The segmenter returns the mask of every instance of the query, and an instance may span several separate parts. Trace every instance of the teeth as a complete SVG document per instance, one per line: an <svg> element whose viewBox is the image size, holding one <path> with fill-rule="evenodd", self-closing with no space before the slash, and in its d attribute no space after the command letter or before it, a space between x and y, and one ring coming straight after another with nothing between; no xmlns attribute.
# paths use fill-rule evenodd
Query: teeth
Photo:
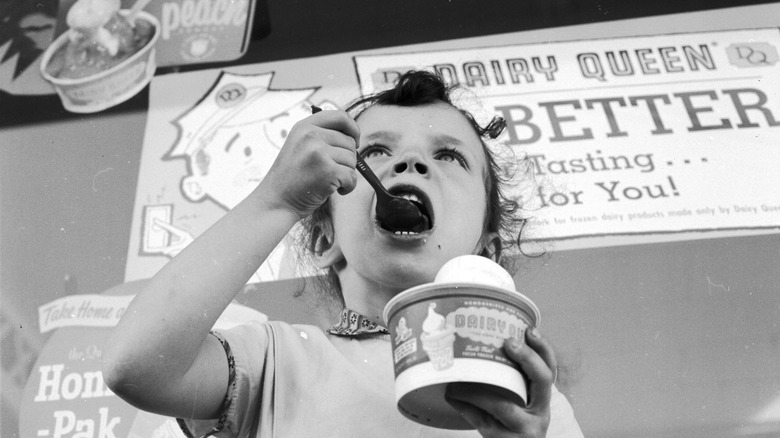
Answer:
<svg viewBox="0 0 780 438"><path fill-rule="evenodd" d="M401 194L399 196L405 199L417 202L421 202L420 198L415 194Z"/></svg>
<svg viewBox="0 0 780 438"><path fill-rule="evenodd" d="M394 234L397 235L414 235L418 234L418 233L410 231L395 231Z"/></svg>

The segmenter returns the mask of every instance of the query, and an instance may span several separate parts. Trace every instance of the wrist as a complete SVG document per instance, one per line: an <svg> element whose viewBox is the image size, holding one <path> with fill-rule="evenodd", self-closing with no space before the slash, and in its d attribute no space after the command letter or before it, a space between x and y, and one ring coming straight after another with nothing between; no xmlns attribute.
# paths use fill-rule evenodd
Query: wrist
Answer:
<svg viewBox="0 0 780 438"><path fill-rule="evenodd" d="M244 203L248 203L257 215L270 215L277 219L280 219L293 224L307 216L308 214L286 200L282 191L263 182L244 200Z"/></svg>

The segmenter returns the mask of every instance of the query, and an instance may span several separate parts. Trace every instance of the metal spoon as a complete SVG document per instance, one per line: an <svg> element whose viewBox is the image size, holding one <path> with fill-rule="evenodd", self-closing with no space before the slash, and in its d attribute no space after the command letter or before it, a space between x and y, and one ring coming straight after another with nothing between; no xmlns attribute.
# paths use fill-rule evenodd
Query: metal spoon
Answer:
<svg viewBox="0 0 780 438"><path fill-rule="evenodd" d="M426 230L429 226L429 218L421 212L419 203L397 196L390 194L364 160L359 153L356 153L357 163L356 167L361 174L374 189L377 195L376 214L376 218L383 227L391 231L409 231L418 232ZM312 113L321 112L320 108L312 105Z"/></svg>

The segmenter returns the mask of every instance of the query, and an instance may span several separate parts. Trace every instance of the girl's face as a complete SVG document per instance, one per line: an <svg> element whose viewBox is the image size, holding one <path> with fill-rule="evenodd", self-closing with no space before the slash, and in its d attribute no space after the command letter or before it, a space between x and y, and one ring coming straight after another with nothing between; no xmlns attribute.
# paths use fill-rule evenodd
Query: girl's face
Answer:
<svg viewBox="0 0 780 438"><path fill-rule="evenodd" d="M481 240L487 204L485 182L487 162L480 139L464 116L455 108L442 103L414 107L374 106L365 111L357 120L360 130L359 152L389 191L397 195L410 196L424 204L432 224L431 229L418 233L399 233L383 229L375 218L376 194L361 176L354 191L344 196L332 196L332 205L335 248L343 254L346 264L344 269L380 287L401 290L432 280L442 265L453 257L480 252L483 247Z"/></svg>

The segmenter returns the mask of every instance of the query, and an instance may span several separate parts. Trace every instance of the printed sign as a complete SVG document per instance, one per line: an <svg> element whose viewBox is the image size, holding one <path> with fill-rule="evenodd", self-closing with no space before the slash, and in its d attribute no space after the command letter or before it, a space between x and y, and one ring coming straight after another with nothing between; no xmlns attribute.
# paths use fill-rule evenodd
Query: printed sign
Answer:
<svg viewBox="0 0 780 438"><path fill-rule="evenodd" d="M22 399L20 415L20 436L60 438L65 437L116 437L129 436L134 419L138 411L115 395L105 384L101 370L103 346L109 330L80 327L69 327L57 331L42 350L32 371ZM158 417L157 426L165 431L165 422L175 420ZM180 431L176 434L163 434L158 436L174 438L184 436Z"/></svg>
<svg viewBox="0 0 780 438"><path fill-rule="evenodd" d="M39 325L41 334L57 328L73 326L108 327L112 327L116 325L132 299L132 296L79 295L71 295L53 301L39 308Z"/></svg>
<svg viewBox="0 0 780 438"><path fill-rule="evenodd" d="M233 71L204 71L155 78L151 85L150 104L128 254L126 280L149 277L246 196L265 176L294 123L308 116L312 104L328 109L346 104L356 97L382 89L411 67L434 69L451 82L464 86L458 102L474 110L482 121L499 114L509 122L506 134L495 143L509 163L521 165L516 192L531 223L523 239L577 243L590 235L608 243L621 238L636 240L639 233L655 240L664 236L719 236L730 230L777 230L780 225L780 201L773 187L780 186L780 174L773 169L780 158L780 94L778 53L780 33L775 29L692 34L384 54L339 55L238 67ZM276 249L249 282L286 279L318 272L301 264L294 230Z"/></svg>
<svg viewBox="0 0 780 438"><path fill-rule="evenodd" d="M436 70L451 83L460 84L480 98L485 114L505 117L509 128L502 140L534 170L537 185L531 189L522 184L526 210L539 240L613 235L780 227L780 199L775 188L780 186L780 174L776 169L780 156L780 93L778 55L780 35L777 29L764 29L480 48L392 54L356 56L355 63L363 94L383 89L409 68Z"/></svg>
<svg viewBox="0 0 780 438"><path fill-rule="evenodd" d="M113 327L135 295L71 295L53 301L39 307L41 333L57 328L40 352L25 387L20 406L19 423L19 437L61 438L112 438L117 437L140 438L181 438L185 436L174 419L141 411L128 404L111 391L105 383L102 372L102 360L105 343ZM251 308L231 302L215 325L215 329L225 329L250 321L262 321L268 319L265 315Z"/></svg>
<svg viewBox="0 0 780 438"><path fill-rule="evenodd" d="M240 57L246 50L249 43L255 4L254 0L167 0L150 2L146 10L161 21L161 35L157 45L158 65L163 66L233 60Z"/></svg>
<svg viewBox="0 0 780 438"><path fill-rule="evenodd" d="M161 67L198 63L226 61L237 59L246 52L250 40L256 0L164 0L151 2L143 9L160 20L161 32L160 37L156 43L156 55L157 65ZM66 22L67 12L76 0L61 0L55 36L59 35L68 29ZM123 0L121 4L123 9L129 9L135 2L131 0Z"/></svg>

